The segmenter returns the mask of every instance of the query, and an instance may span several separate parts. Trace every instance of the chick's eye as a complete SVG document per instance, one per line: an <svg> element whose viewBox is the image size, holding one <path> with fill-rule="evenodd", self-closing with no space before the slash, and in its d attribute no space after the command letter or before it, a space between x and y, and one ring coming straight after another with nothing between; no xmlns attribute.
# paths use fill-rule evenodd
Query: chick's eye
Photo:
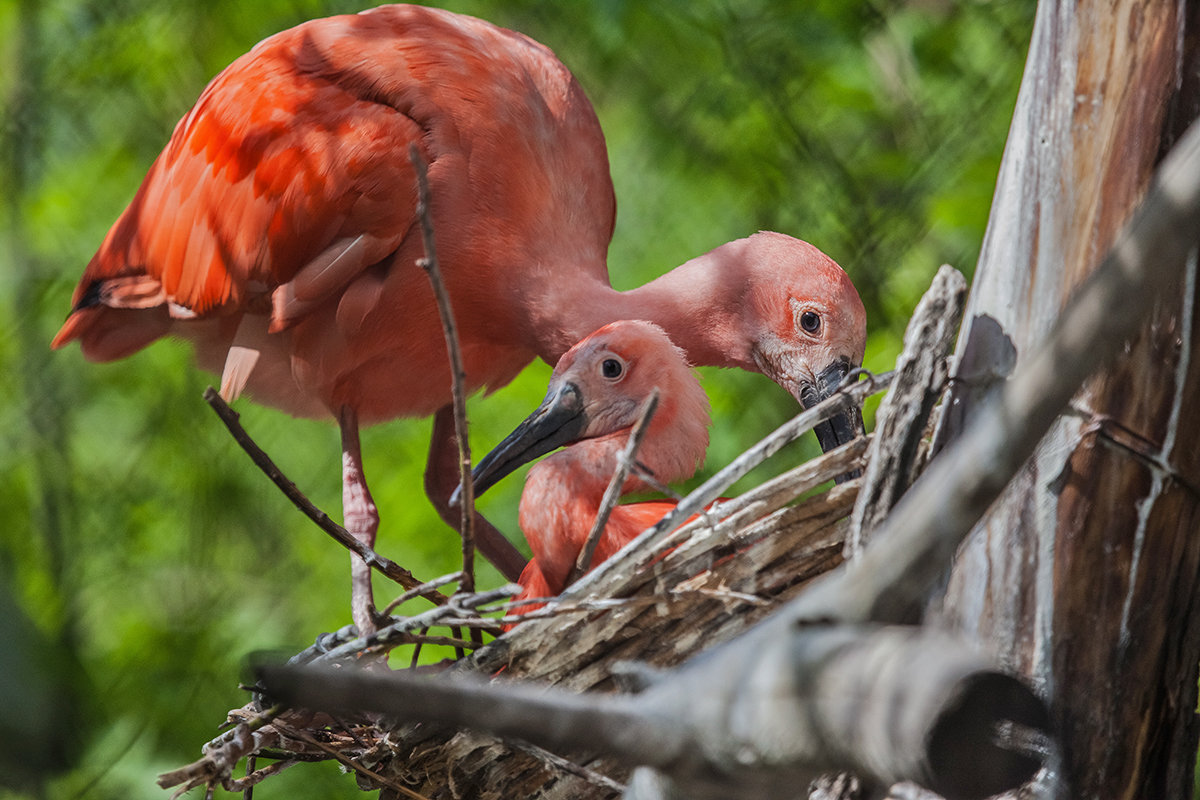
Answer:
<svg viewBox="0 0 1200 800"><path fill-rule="evenodd" d="M806 333L814 334L820 329L821 321L820 317L816 312L810 311L804 311L800 317L800 326Z"/></svg>
<svg viewBox="0 0 1200 800"><path fill-rule="evenodd" d="M603 361L601 367L602 375L606 378L611 379L615 379L621 376L623 372L623 366L620 361L610 358Z"/></svg>

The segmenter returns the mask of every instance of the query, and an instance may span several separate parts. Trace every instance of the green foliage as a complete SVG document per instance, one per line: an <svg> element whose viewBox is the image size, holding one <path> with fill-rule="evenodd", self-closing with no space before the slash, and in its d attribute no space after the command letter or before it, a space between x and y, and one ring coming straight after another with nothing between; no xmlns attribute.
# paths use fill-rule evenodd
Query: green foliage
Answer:
<svg viewBox="0 0 1200 800"><path fill-rule="evenodd" d="M297 649L348 621L348 557L297 514L240 452L199 396L212 377L195 370L187 346L164 341L121 363L85 364L77 347L52 355L46 346L69 307L71 290L88 259L205 81L261 38L313 16L358 9L353 3L297 0L258 2L24 0L0 5L0 83L4 100L4 217L0 229L0 508L0 590L11 591L30 623L75 668L61 683L63 697L86 697L57 716L62 741L70 741L74 767L43 788L46 796L162 798L152 776L196 758L226 710L246 700L235 684L247 654L264 649ZM551 46L574 69L598 109L609 143L620 213L610 261L614 284L626 289L726 240L763 228L783 230L818 244L848 269L865 299L872 331L866 365L889 369L908 315L940 262L970 270L977 256L1032 21L1033 2L769 2L765 0L629 1L461 0L446 5L525 32ZM379 548L420 575L430 577L456 569L458 541L429 508L420 485L429 421L398 421L365 432L366 469L383 516ZM298 485L336 516L341 494L336 430L241 403L244 424ZM792 400L760 376L704 369L715 421L705 476L796 412ZM471 399L473 445L484 452L541 400L549 367L539 364L492 397ZM258 797L353 796L352 780L329 765L297 767L255 790ZM521 481L513 477L484 498L482 510L519 540L515 519ZM751 476L743 487L817 452L806 440ZM481 585L499 584L495 571L483 570Z"/></svg>

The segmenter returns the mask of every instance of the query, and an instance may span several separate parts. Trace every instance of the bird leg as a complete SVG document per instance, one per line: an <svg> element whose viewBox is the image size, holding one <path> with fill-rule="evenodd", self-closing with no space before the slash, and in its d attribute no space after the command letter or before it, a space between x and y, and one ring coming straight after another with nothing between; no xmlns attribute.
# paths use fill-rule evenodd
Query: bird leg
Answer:
<svg viewBox="0 0 1200 800"><path fill-rule="evenodd" d="M339 420L343 453L343 505L344 527L357 539L373 549L379 521L378 512L366 482L363 468L356 410L347 406L340 409ZM360 635L365 636L374 633L377 627L371 580L371 569L359 556L351 554L352 599L352 617Z"/></svg>
<svg viewBox="0 0 1200 800"><path fill-rule="evenodd" d="M425 475L426 493L441 519L458 531L461 524L461 510L450 506L449 499L460 480L459 461L452 406L447 405L437 411L434 417L430 448ZM476 512L474 516L475 535L477 550L510 581L518 580L527 561L509 540L483 517Z"/></svg>

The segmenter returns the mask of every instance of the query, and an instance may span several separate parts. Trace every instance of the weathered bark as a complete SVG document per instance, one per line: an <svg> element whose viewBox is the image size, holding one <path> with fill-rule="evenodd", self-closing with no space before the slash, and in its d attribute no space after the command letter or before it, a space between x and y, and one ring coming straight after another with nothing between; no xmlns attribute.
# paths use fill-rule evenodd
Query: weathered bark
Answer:
<svg viewBox="0 0 1200 800"><path fill-rule="evenodd" d="M1197 287L1194 257L1178 292L1158 307L1116 363L1088 383L1053 429L959 554L942 604L947 623L993 648L1005 663L1029 675L1051 702L1064 747L1061 774L1047 773L1039 789L1045 797L1189 797L1197 742L1195 714L1200 615L1195 612L1200 560L1200 416L1187 412L1200 402L1200 370L1191 358L1200 342L1193 316ZM966 342L970 323L986 314L998 321L1017 349L1018 365L1045 336L1068 293L1094 268L1143 194L1156 161L1196 113L1199 9L1196 4L1140 0L1111 2L1054 0L1041 5L961 342Z"/></svg>
<svg viewBox="0 0 1200 800"><path fill-rule="evenodd" d="M925 435L934 410L946 387L948 366L946 362L961 321L967 290L966 282L960 272L944 264L917 309L906 331L904 347L896 366L896 380L880 405L876 415L876 431L868 455L867 465L852 516L846 546L847 558L861 552L872 532L887 516L892 508L921 472L929 456Z"/></svg>

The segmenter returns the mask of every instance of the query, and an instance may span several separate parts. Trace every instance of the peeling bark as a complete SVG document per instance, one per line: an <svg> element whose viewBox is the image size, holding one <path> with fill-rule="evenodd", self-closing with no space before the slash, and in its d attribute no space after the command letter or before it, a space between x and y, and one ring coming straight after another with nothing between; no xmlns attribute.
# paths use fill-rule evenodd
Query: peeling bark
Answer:
<svg viewBox="0 0 1200 800"><path fill-rule="evenodd" d="M892 390L885 397L876 414L876 433L869 451L867 466L853 514L846 546L848 558L862 550L875 527L879 525L923 469L930 454L924 435L946 386L949 354L961 321L967 290L966 281L958 271L945 264L939 271L906 330L903 350L896 366L897 377Z"/></svg>

